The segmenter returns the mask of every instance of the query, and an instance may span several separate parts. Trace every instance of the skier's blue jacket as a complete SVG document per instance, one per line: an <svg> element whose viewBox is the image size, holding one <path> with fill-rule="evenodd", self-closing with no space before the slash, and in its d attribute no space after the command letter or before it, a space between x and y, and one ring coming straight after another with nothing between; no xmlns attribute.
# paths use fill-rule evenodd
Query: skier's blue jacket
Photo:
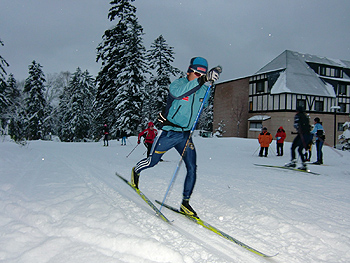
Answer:
<svg viewBox="0 0 350 263"><path fill-rule="evenodd" d="M167 120L174 124L174 126L167 125L163 126L162 130L169 131L190 131L192 128L197 116L206 93L208 86L204 85L200 86L197 78L191 81L186 78L181 78L174 81L170 84L169 91L168 99L165 113L166 111ZM204 106L207 106L208 96L207 97Z"/></svg>

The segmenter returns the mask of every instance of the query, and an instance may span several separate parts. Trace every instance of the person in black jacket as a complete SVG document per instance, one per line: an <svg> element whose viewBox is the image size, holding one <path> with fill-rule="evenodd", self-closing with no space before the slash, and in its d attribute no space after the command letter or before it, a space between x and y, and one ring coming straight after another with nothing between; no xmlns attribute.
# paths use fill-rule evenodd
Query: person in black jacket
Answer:
<svg viewBox="0 0 350 263"><path fill-rule="evenodd" d="M291 162L285 165L287 167L295 168L297 162L295 150L298 148L298 152L302 162L302 166L297 169L306 170L307 170L307 167L305 161L305 155L303 154L303 150L307 148L309 144L312 139L312 137L310 133L310 128L309 119L306 115L304 111L304 107L298 106L296 110L297 112L294 118L294 128L298 131L296 132L297 136L294 139L291 148Z"/></svg>
<svg viewBox="0 0 350 263"><path fill-rule="evenodd" d="M103 138L104 144L104 146L108 146L108 139L109 133L109 129L107 125L108 124L104 124L103 130L104 140Z"/></svg>

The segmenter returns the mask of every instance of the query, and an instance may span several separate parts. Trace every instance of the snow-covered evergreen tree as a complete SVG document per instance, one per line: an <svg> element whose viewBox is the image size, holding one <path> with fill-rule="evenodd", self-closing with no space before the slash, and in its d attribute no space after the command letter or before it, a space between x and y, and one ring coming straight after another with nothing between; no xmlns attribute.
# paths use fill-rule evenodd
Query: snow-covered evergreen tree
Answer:
<svg viewBox="0 0 350 263"><path fill-rule="evenodd" d="M8 124L4 123L5 119L4 113L5 114L7 110L7 108L10 104L9 98L7 97L6 90L7 89L6 78L7 73L6 72L5 67L8 67L9 65L4 58L0 55L0 125L1 123L0 128L1 129L5 127L2 127ZM4 45L2 41L0 39L0 46L2 46Z"/></svg>
<svg viewBox="0 0 350 263"><path fill-rule="evenodd" d="M110 21L117 20L117 25L105 31L102 42L97 49L97 61L102 61L102 66L97 78L98 87L95 106L97 114L96 119L96 123L102 125L107 122L111 127L110 132L113 133L119 128L126 130L129 133L135 133L142 120L142 108L144 100L146 67L145 58L145 48L142 41L143 30L136 16L136 8L130 3L135 0L114 0L110 2L111 6L108 16Z"/></svg>
<svg viewBox="0 0 350 263"><path fill-rule="evenodd" d="M49 118L46 120L50 123L51 129L51 134L58 135L61 128L62 122L62 117L59 111L60 96L63 94L64 89L66 89L69 84L70 80L72 74L67 71L63 72L51 74L48 74L47 78L46 85L45 99L52 109L50 112Z"/></svg>
<svg viewBox="0 0 350 263"><path fill-rule="evenodd" d="M31 140L40 139L44 135L45 123L45 119L47 115L46 108L47 104L44 95L45 88L44 84L46 80L40 64L34 61L29 67L29 77L25 81L24 91L25 97L25 112L26 116L25 121L25 127L26 135L27 139Z"/></svg>
<svg viewBox="0 0 350 263"><path fill-rule="evenodd" d="M151 70L151 76L149 81L147 85L147 93L144 113L147 114L144 119L145 122L151 121L155 121L158 113L162 111L166 104L167 97L168 93L168 88L171 82L171 77L178 77L183 73L177 68L172 66L172 62L174 61L174 48L169 46L166 41L161 34L151 45L149 50L147 52L147 56L146 56L149 67Z"/></svg>
<svg viewBox="0 0 350 263"><path fill-rule="evenodd" d="M24 138L23 125L24 108L23 107L23 97L21 92L18 87L17 83L13 75L14 74L10 74L7 83L7 95L9 99L10 103L9 107L7 108L6 117L6 121L9 125L8 129L8 133L15 141L20 140Z"/></svg>
<svg viewBox="0 0 350 263"><path fill-rule="evenodd" d="M88 71L82 72L79 67L74 74L73 74L68 86L64 90L59 104L58 113L62 122L60 127L59 134L61 140L66 141L82 141L88 139L92 139L93 123L93 104L96 93L95 81Z"/></svg>
<svg viewBox="0 0 350 263"><path fill-rule="evenodd" d="M209 96L208 103L207 107L203 108L203 110L201 114L198 122L197 129L201 129L207 131L213 131L213 116L214 92L214 88L211 88L211 89L208 95Z"/></svg>

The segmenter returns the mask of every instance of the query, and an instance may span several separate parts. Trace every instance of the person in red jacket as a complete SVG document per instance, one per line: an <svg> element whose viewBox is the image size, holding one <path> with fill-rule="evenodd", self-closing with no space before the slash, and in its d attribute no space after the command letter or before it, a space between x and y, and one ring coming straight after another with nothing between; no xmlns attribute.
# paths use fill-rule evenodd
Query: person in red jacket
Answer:
<svg viewBox="0 0 350 263"><path fill-rule="evenodd" d="M263 157L263 152L265 151L264 157L265 156L266 158L268 154L268 150L269 146L273 139L272 135L268 132L266 127L264 127L258 137L258 140L260 144L261 148L260 147L259 157Z"/></svg>
<svg viewBox="0 0 350 263"><path fill-rule="evenodd" d="M140 144L140 141L141 137L145 137L144 143L147 149L147 157L149 157L155 137L156 137L158 132L157 131L154 127L153 121L148 123L148 128L143 131L139 133L138 138L138 144Z"/></svg>
<svg viewBox="0 0 350 263"><path fill-rule="evenodd" d="M283 151L284 141L286 137L286 133L282 126L280 127L279 127L275 136L275 137L277 141L277 156L283 156Z"/></svg>

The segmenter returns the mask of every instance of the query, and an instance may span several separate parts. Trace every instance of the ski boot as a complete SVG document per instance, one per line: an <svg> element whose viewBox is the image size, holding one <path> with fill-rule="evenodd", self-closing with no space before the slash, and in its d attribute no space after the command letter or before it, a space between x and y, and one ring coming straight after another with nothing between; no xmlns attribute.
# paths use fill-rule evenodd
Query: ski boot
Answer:
<svg viewBox="0 0 350 263"><path fill-rule="evenodd" d="M301 166L297 168L300 170L302 170L306 171L307 170L307 166L305 162L303 162Z"/></svg>
<svg viewBox="0 0 350 263"><path fill-rule="evenodd" d="M197 217L197 215L193 208L189 205L189 199L183 199L181 206L180 211L189 216L196 217Z"/></svg>
<svg viewBox="0 0 350 263"><path fill-rule="evenodd" d="M294 159L289 163L285 164L285 167L291 168L295 168L296 166L296 161L298 160Z"/></svg>
<svg viewBox="0 0 350 263"><path fill-rule="evenodd" d="M135 167L132 168L131 177L131 183L137 190L138 188L140 174L135 172Z"/></svg>

